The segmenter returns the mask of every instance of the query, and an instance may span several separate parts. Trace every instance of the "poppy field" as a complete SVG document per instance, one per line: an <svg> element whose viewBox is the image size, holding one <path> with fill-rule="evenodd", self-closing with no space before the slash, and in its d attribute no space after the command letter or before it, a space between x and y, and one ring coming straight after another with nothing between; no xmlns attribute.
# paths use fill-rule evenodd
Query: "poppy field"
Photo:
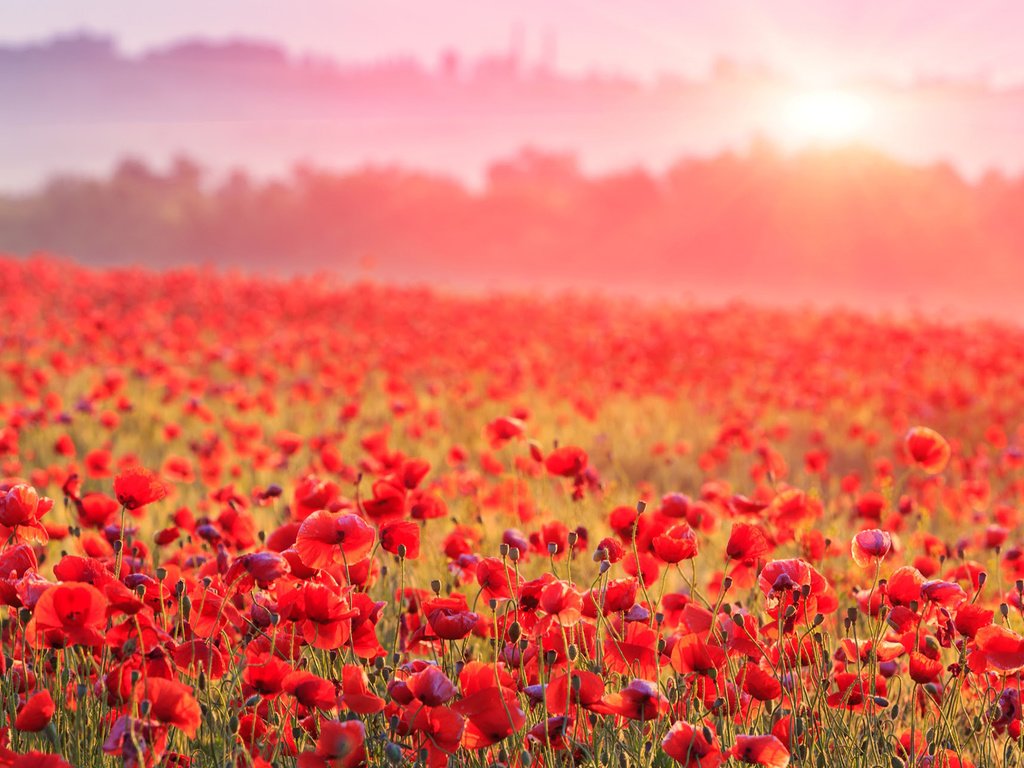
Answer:
<svg viewBox="0 0 1024 768"><path fill-rule="evenodd" d="M1020 680L1024 664L1024 554L1020 532L1024 461L1024 331L1011 325L830 311L685 306L578 297L459 296L423 289L207 272L92 269L43 259L1 259L0 431L0 766L29 767L615 766L875 766L944 768L1024 765Z"/></svg>

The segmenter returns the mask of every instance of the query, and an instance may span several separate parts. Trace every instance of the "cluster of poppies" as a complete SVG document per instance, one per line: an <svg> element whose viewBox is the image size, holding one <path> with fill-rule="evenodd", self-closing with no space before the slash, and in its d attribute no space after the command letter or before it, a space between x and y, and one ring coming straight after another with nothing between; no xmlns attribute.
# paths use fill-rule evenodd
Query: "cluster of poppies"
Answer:
<svg viewBox="0 0 1024 768"><path fill-rule="evenodd" d="M990 766L1020 761L1024 651L1024 552L1018 530L1024 484L1022 331L998 325L951 326L846 315L648 307L580 299L509 298L499 303L404 289L179 273L96 271L36 260L4 263L6 329L0 343L0 766L126 766L698 766Z"/></svg>

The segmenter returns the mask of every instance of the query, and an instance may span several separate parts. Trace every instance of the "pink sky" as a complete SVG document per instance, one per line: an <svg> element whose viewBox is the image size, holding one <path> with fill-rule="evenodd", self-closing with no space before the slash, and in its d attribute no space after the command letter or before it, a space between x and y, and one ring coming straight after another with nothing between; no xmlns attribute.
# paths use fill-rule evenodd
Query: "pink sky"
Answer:
<svg viewBox="0 0 1024 768"><path fill-rule="evenodd" d="M143 3L136 0L6 0L0 41L21 42L82 29L114 34L130 52L186 37L254 37L281 42L295 52L314 52L348 60L376 59L405 52L429 61L450 45L469 55L507 48L515 30L520 29L526 56L539 56L546 38L557 38L557 65L569 70L604 69L648 75L661 70L701 74L718 55L763 63L790 74L815 79L839 79L869 73L904 79L919 73L965 77L984 75L999 83L1024 81L1024 47L1019 44L1024 22L1024 4L1016 0L908 0L884 2L804 0L706 0L629 0L315 0L177 0L172 3Z"/></svg>

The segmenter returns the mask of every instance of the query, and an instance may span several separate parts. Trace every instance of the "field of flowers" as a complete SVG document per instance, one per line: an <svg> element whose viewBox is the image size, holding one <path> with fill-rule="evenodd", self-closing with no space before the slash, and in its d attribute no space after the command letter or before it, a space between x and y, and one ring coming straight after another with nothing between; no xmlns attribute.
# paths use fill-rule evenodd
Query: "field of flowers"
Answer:
<svg viewBox="0 0 1024 768"><path fill-rule="evenodd" d="M580 298L454 297L420 290L192 272L98 271L46 260L4 261L0 342L0 766L59 768L63 766L595 766L997 766L1022 764L1020 677L1024 664L1024 557L1019 528L1024 480L1024 331L1010 326L729 307L699 309Z"/></svg>

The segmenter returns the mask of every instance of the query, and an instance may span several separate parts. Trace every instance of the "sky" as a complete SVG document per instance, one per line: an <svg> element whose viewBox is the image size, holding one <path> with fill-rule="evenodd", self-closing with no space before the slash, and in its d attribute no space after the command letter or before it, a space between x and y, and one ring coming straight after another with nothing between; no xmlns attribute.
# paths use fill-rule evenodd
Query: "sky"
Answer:
<svg viewBox="0 0 1024 768"><path fill-rule="evenodd" d="M558 67L575 72L596 69L649 77L663 71L699 75L719 56L770 66L782 73L812 81L834 81L873 75L904 81L921 74L959 78L986 77L999 84L1024 82L1024 46L1020 45L1020 31L1024 26L1024 4L1018 0L891 0L884 2L857 0L629 0L342 0L177 0L168 4L135 0L5 0L0 42L15 44L82 30L113 34L129 53L190 37L223 38L241 37L277 41L296 54L312 53L349 61L375 60L405 53L430 62L449 46L469 55L506 50L518 35L525 56L538 56L553 40Z"/></svg>

